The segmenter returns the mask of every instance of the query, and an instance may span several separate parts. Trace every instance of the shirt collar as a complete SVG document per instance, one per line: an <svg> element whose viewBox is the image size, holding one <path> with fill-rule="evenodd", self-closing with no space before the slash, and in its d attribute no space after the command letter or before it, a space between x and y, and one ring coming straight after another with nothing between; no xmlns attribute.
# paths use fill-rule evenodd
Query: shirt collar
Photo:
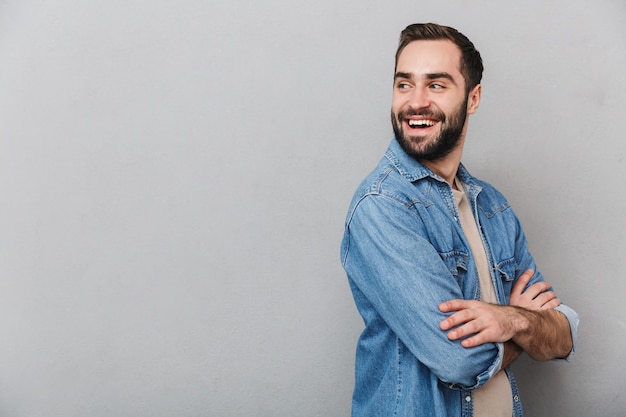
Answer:
<svg viewBox="0 0 626 417"><path fill-rule="evenodd" d="M440 176L434 173L428 168L417 160L407 154L402 148L395 137L391 142L386 152L385 157L393 164L400 174L408 180L412 182L428 177L431 177L439 181L445 181ZM456 174L461 180L461 181L468 185L477 186L476 180L461 163Z"/></svg>

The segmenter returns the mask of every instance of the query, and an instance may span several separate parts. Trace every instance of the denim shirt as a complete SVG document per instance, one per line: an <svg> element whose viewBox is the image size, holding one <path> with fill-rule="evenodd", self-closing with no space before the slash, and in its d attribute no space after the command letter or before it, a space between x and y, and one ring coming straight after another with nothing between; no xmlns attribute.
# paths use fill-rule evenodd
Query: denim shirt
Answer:
<svg viewBox="0 0 626 417"><path fill-rule="evenodd" d="M459 341L450 341L438 324L450 314L438 311L439 303L454 299L481 299L477 269L461 226L452 190L448 183L404 152L394 139L379 165L358 187L349 209L341 249L341 258L356 304L366 326L357 343L355 384L351 415L360 417L405 416L473 416L473 390L484 385L501 367L504 346L500 343L488 343L472 348L463 348ZM508 305L512 286L525 269L536 270L529 285L543 280L527 247L527 242L517 217L502 194L490 185L475 178L461 164L457 174L466 186L466 192L483 241L498 302ZM511 368L505 370L511 383L514 417L522 416L522 408L516 383ZM556 308L568 317L575 344L579 316L564 304Z"/></svg>

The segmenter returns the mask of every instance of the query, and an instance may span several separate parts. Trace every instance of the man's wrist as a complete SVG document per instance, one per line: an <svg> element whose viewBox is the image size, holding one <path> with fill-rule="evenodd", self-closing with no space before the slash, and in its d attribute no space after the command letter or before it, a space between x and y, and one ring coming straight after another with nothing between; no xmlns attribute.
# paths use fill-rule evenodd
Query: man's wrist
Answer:
<svg viewBox="0 0 626 417"><path fill-rule="evenodd" d="M513 325L515 335L525 334L529 332L531 328L531 324L534 317L535 313L522 307L516 306L507 306L514 310L512 321L512 327Z"/></svg>

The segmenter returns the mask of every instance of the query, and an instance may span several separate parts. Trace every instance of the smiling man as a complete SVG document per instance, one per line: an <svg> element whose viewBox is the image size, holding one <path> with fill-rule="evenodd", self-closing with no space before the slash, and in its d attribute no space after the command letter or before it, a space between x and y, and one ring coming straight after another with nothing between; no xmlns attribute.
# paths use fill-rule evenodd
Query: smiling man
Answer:
<svg viewBox="0 0 626 417"><path fill-rule="evenodd" d="M414 24L403 30L396 56L391 117L395 137L377 168L359 185L349 209L340 255L358 308L366 324L357 345L353 416L507 416L522 416L520 397L510 365L523 351L536 360L567 359L574 351L578 322L578 314L563 304L537 270L518 220L504 197L492 186L471 176L461 163L469 117L477 111L481 98L482 59L472 43L455 29L434 24Z"/></svg>

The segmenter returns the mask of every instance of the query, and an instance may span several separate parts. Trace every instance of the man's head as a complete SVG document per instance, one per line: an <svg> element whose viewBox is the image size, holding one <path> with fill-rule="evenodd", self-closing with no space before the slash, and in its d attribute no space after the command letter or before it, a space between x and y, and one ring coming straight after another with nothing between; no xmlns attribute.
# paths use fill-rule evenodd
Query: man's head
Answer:
<svg viewBox="0 0 626 417"><path fill-rule="evenodd" d="M396 138L405 151L418 160L431 161L441 160L456 149L461 150L467 126L467 115L475 112L478 107L481 91L480 81L482 77L482 61L478 52L467 38L454 29L433 24L415 24L408 27L402 32L396 58L391 118Z"/></svg>
<svg viewBox="0 0 626 417"><path fill-rule="evenodd" d="M397 70L398 59L401 53L408 44L415 41L426 40L448 40L454 43L459 49L461 53L460 70L464 77L467 93L474 87L480 83L482 78L483 68L482 59L479 52L467 37L453 28L432 23L414 24L408 26L401 32L399 44L395 57L396 68Z"/></svg>

